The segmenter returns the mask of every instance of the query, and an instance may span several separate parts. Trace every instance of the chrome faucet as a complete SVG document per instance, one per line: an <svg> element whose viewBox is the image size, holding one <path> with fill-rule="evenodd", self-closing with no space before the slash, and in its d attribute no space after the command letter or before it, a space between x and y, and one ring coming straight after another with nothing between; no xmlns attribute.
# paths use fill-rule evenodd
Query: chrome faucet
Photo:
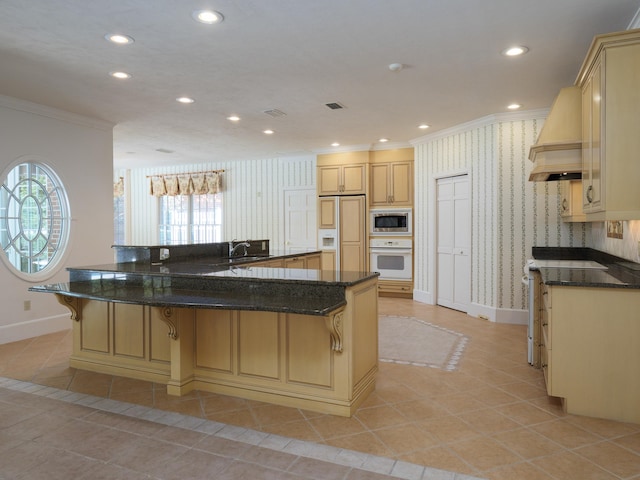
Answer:
<svg viewBox="0 0 640 480"><path fill-rule="evenodd" d="M249 241L242 242L235 245L234 247L233 242L232 240L230 243L229 241L229 258L233 257L239 247L244 247L244 256L247 256L248 252L247 248L248 249L251 246L249 242Z"/></svg>

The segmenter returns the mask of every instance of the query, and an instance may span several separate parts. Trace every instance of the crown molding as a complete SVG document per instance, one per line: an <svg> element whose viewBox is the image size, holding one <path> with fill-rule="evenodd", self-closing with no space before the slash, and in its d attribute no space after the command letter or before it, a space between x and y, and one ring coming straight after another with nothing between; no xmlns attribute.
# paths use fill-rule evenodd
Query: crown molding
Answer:
<svg viewBox="0 0 640 480"><path fill-rule="evenodd" d="M74 124L104 130L113 131L115 124L104 120L81 115L46 106L32 102L3 95L0 95L0 106L5 108L63 121Z"/></svg>
<svg viewBox="0 0 640 480"><path fill-rule="evenodd" d="M543 109L539 109L516 112L508 112L488 115L453 127L435 132L409 141L410 144L414 146L432 141L449 136L467 132L471 130L499 123L516 121L529 120L536 118L547 118L549 111L548 107Z"/></svg>

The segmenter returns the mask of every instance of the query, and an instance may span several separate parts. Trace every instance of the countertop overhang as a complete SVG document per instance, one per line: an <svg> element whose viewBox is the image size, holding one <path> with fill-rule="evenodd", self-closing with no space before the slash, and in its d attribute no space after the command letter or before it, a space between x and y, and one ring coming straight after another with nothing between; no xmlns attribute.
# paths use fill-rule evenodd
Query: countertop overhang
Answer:
<svg viewBox="0 0 640 480"><path fill-rule="evenodd" d="M307 269L271 268L247 265L235 266L215 258L206 258L201 260L159 265L130 262L68 268L70 282L30 287L30 291L48 293L71 297L151 306L266 311L326 316L346 305L345 289L376 278L380 274L368 272L328 271Z"/></svg>

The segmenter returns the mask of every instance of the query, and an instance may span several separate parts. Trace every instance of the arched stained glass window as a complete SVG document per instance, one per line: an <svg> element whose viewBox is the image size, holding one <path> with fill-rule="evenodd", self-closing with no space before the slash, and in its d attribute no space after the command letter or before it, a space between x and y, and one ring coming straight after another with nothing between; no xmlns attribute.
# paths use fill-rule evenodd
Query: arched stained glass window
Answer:
<svg viewBox="0 0 640 480"><path fill-rule="evenodd" d="M11 266L19 276L30 279L34 277L41 278L60 261L68 240L70 218L68 201L62 183L54 172L44 164L35 162L24 162L13 167L6 176L0 189L0 244L4 252L3 261Z"/></svg>

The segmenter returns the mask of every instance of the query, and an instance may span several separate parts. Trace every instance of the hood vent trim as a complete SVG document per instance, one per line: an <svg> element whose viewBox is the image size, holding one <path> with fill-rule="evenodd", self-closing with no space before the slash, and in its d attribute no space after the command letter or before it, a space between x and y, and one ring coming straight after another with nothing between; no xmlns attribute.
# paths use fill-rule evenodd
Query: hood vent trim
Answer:
<svg viewBox="0 0 640 480"><path fill-rule="evenodd" d="M582 179L582 97L580 88L576 86L564 88L560 91L553 104L535 145L531 146L528 158L534 163L534 167L529 176L529 181L553 181L575 179Z"/></svg>

